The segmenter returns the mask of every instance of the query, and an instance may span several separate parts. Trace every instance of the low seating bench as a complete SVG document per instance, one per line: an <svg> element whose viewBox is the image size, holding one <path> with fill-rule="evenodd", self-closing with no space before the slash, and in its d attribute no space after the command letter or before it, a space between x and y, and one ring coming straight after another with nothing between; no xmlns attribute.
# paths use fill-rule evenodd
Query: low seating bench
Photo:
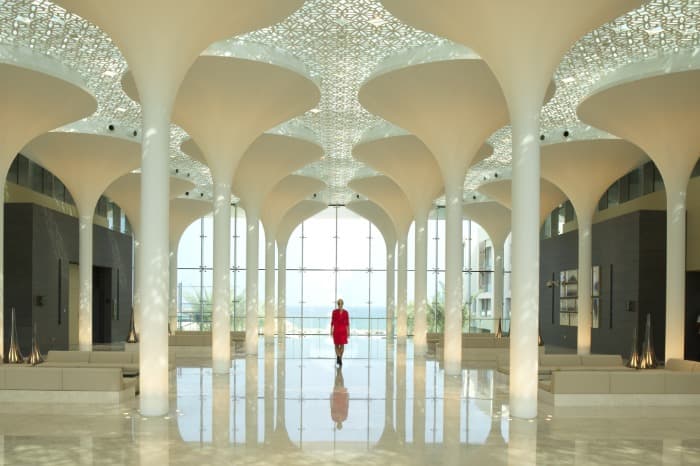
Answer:
<svg viewBox="0 0 700 466"><path fill-rule="evenodd" d="M551 381L540 383L539 395L541 400L559 406L700 406L700 363L696 362L670 359L665 369L605 371L553 371Z"/></svg>
<svg viewBox="0 0 700 466"><path fill-rule="evenodd" d="M212 342L212 337L211 332L181 331L182 332L177 332L169 336L169 346L211 346ZM245 332L233 331L230 332L231 342L241 342L245 341Z"/></svg>
<svg viewBox="0 0 700 466"><path fill-rule="evenodd" d="M52 367L0 364L0 402L93 403L118 403L134 397L138 388L138 377L124 378L121 368L87 367Z"/></svg>
<svg viewBox="0 0 700 466"><path fill-rule="evenodd" d="M596 354L588 355L564 354L541 354L539 358L538 372L540 376L548 376L557 371L619 371L634 370L625 367L621 355L615 355ZM501 373L509 374L510 370L510 366L508 360L500 360L497 369Z"/></svg>
<svg viewBox="0 0 700 466"><path fill-rule="evenodd" d="M60 367L121 368L125 376L135 376L139 374L139 357L138 353L118 351L70 351L52 350L47 353L46 361L41 365L44 367Z"/></svg>

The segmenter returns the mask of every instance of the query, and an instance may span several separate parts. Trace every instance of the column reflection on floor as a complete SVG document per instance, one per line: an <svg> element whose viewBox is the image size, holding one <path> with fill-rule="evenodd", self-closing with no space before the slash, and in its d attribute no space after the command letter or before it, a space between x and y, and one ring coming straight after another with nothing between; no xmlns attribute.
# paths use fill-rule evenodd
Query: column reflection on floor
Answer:
<svg viewBox="0 0 700 466"><path fill-rule="evenodd" d="M346 351L342 368L336 368L332 345L327 336L290 336L261 341L259 355L234 357L229 375L214 376L210 368L177 368L177 428L183 441L221 446L227 443L253 448L269 446L288 451L310 451L336 449L401 451L405 448L415 451L416 455L433 454L436 446L442 448L444 457L461 461L466 445L504 444L509 428L507 418L504 427L506 432L500 436L500 413L494 410L496 393L493 369L464 369L459 376L446 376L441 362L432 355L414 355L411 343L399 343L379 337L354 337ZM500 394L502 401L508 395Z"/></svg>

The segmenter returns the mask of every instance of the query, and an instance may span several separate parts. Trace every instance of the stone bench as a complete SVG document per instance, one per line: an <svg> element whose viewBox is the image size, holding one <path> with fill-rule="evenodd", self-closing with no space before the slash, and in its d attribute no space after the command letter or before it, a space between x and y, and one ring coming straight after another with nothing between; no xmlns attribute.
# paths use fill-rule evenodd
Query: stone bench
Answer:
<svg viewBox="0 0 700 466"><path fill-rule="evenodd" d="M626 368L620 355L595 354L591 355L561 354L540 354L538 369L539 376L549 376L556 371L633 371L633 369ZM510 365L508 360L504 359L499 361L497 369L500 373L509 374L510 370Z"/></svg>
<svg viewBox="0 0 700 466"><path fill-rule="evenodd" d="M211 346L212 340L211 332L182 331L184 332L177 332L169 336L169 346ZM245 342L245 332L233 331L230 334L232 343L237 342Z"/></svg>
<svg viewBox="0 0 700 466"><path fill-rule="evenodd" d="M670 359L665 369L613 371L554 371L550 381L540 383L539 390L540 399L555 406L700 406L700 363Z"/></svg>
<svg viewBox="0 0 700 466"><path fill-rule="evenodd" d="M52 350L48 352L45 362L41 364L44 367L89 367L96 368L100 367L109 368L121 368L125 376L135 376L139 374L139 353L116 351L72 351Z"/></svg>
<svg viewBox="0 0 700 466"><path fill-rule="evenodd" d="M124 378L121 368L115 367L54 367L19 365L0 365L0 402L79 403L119 403L134 397L138 389L138 377Z"/></svg>
<svg viewBox="0 0 700 466"><path fill-rule="evenodd" d="M179 331L169 336L169 347L172 353L175 358L188 358L211 357L212 351L212 337L211 332L185 331ZM235 331L230 332L232 350L238 344L245 342L245 332Z"/></svg>

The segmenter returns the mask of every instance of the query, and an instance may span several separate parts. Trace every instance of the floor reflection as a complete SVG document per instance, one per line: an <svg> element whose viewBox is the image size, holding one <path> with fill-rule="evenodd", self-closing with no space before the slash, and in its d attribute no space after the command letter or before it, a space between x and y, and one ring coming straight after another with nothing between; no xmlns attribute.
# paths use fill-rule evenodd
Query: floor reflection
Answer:
<svg viewBox="0 0 700 466"><path fill-rule="evenodd" d="M655 408L639 409L579 409L555 410L541 403L537 421L510 420L508 409L508 378L488 368L464 368L459 377L446 377L440 361L433 356L414 356L411 342L400 344L377 337L355 338L344 359L342 371L335 370L333 348L326 337L289 338L261 340L259 356L247 357L243 354L233 359L229 375L213 375L208 359L189 360L171 373L171 415L159 419L140 417L137 402L119 406L24 404L0 404L0 464L139 464L151 466L162 464L209 464L239 461L266 464L326 464L330 462L383 464L692 464L700 459L700 409Z"/></svg>
<svg viewBox="0 0 700 466"><path fill-rule="evenodd" d="M494 371L490 369L464 369L462 376L446 378L439 362L429 358L412 356L409 344L398 345L380 338L368 338L347 353L342 369L335 369L331 346L321 349L321 337L273 339L261 344L261 356L235 358L229 376L214 376L210 368L178 368L176 377L177 417L180 437L187 442L218 443L217 439L227 438L233 444L273 444L276 440L299 448L320 443L346 443L369 449L377 445L386 448L409 444L484 444L492 431L495 388Z"/></svg>

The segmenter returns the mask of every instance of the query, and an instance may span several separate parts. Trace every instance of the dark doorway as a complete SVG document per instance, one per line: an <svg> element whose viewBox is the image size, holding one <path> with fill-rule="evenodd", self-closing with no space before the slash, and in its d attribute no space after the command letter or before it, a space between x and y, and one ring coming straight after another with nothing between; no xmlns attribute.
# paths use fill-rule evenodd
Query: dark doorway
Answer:
<svg viewBox="0 0 700 466"><path fill-rule="evenodd" d="M93 343L111 343L112 302L112 269L104 267L93 267Z"/></svg>
<svg viewBox="0 0 700 466"><path fill-rule="evenodd" d="M700 272L687 272L686 277L686 315L685 338L685 359L700 361L700 322L697 321L700 319Z"/></svg>

